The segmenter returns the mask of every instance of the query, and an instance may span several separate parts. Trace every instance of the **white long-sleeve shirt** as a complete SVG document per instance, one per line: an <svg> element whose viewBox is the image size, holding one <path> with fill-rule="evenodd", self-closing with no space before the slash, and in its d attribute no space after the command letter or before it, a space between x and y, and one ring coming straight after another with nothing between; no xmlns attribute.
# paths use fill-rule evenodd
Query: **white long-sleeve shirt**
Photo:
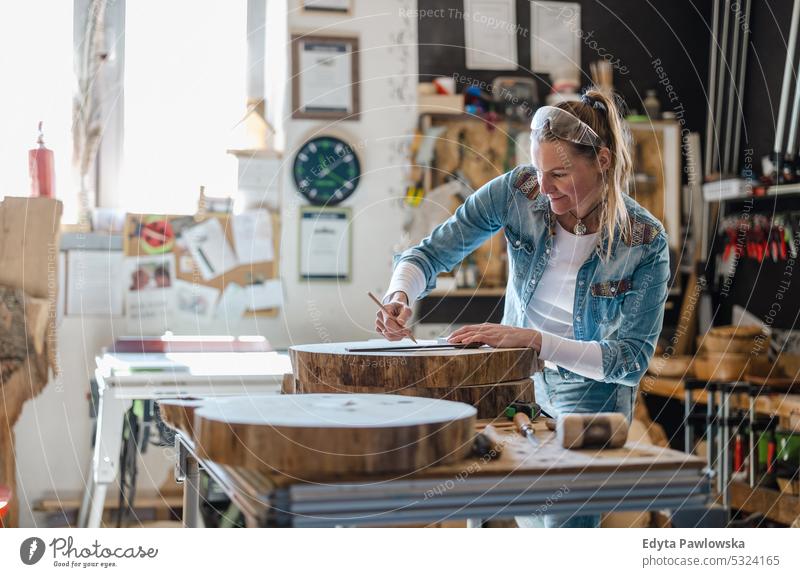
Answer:
<svg viewBox="0 0 800 577"><path fill-rule="evenodd" d="M527 310L530 325L541 332L542 342L539 357L551 368L558 366L591 379L600 379L604 377L601 348L598 342L574 340L573 327L573 307L577 272L593 251L597 241L597 233L578 236L568 232L557 224L556 234L547 266ZM403 261L395 268L386 297L397 291L405 292L410 303L414 303L426 287L424 272L411 262Z"/></svg>

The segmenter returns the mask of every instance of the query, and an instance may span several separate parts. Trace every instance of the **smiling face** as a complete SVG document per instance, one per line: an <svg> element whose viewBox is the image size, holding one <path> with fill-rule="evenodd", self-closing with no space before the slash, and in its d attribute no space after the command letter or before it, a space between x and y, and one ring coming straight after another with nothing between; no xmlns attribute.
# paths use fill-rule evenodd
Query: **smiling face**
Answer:
<svg viewBox="0 0 800 577"><path fill-rule="evenodd" d="M563 215L571 211L578 215L582 215L588 212L601 200L604 188L602 174L603 170L607 169L610 159L610 154L607 148L602 149L592 158L579 154L572 145L561 140L538 142L534 140L531 146L532 162L537 171L538 180L540 191L548 196L553 213Z"/></svg>

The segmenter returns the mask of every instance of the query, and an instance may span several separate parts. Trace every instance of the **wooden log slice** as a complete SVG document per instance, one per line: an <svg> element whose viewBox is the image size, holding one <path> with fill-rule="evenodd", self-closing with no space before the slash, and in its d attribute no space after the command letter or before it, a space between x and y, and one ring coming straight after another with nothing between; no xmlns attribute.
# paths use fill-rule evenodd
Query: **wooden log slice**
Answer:
<svg viewBox="0 0 800 577"><path fill-rule="evenodd" d="M194 432L193 427L195 410L204 405L206 401L202 399L191 398L193 399L173 399L159 400L158 403L162 420L173 429L176 429L191 438L194 438Z"/></svg>
<svg viewBox="0 0 800 577"><path fill-rule="evenodd" d="M466 386L460 386L448 388L406 388L395 391L395 394L441 399L465 403L476 407L478 419L493 419L502 415L507 407L514 402L534 402L533 380L529 378L520 380L488 385ZM319 382L313 385L297 384L296 393L376 393L375 387L346 387L342 386L332 387Z"/></svg>
<svg viewBox="0 0 800 577"><path fill-rule="evenodd" d="M323 394L236 397L207 399L203 405L195 409L194 427L196 448L201 456L220 464L288 475L306 480L320 479L344 473L407 473L433 465L459 461L469 455L476 421L476 410L469 405L444 400L391 395Z"/></svg>
<svg viewBox="0 0 800 577"><path fill-rule="evenodd" d="M314 387L324 385L332 389L340 387L374 387L376 392L400 392L405 389L451 389L460 385L490 385L529 378L537 369L537 357L532 349L520 348L435 349L429 350L370 352L349 352L348 348L365 348L378 345L387 345L385 341L368 341L364 342L315 344L290 347L290 355L296 380L306 386Z"/></svg>

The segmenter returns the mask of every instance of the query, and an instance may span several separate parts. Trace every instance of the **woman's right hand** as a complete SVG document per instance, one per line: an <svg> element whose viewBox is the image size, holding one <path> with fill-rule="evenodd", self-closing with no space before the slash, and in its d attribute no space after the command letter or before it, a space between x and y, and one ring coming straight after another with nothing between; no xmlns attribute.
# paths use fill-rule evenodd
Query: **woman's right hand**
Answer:
<svg viewBox="0 0 800 577"><path fill-rule="evenodd" d="M412 315L412 309L408 306L407 295L403 292L398 291L392 294L390 302L383 306L390 313L388 314L379 309L377 313L376 322L376 328L377 332L383 335L388 341L395 341L411 336L412 332L405 326Z"/></svg>

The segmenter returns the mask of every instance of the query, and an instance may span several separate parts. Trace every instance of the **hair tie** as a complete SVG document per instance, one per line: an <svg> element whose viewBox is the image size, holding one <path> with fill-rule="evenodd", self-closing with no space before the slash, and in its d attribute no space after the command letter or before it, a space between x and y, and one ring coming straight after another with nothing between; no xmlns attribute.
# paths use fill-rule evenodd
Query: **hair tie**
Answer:
<svg viewBox="0 0 800 577"><path fill-rule="evenodd" d="M607 112L607 108L603 102L592 97L585 93L581 97L581 101L597 110L601 110L603 112Z"/></svg>

